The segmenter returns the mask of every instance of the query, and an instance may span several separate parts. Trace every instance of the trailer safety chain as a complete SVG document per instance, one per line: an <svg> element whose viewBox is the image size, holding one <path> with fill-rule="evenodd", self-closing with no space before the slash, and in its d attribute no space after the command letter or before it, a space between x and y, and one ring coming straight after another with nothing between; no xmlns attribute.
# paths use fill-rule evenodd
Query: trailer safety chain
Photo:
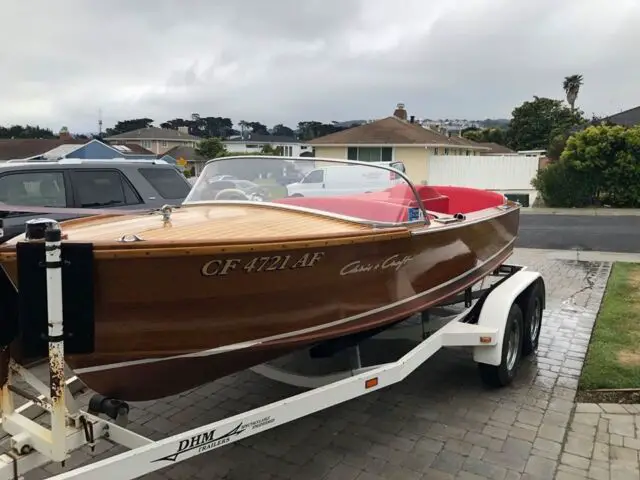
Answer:
<svg viewBox="0 0 640 480"><path fill-rule="evenodd" d="M92 454L95 450L95 441L94 434L93 423L87 421L86 416L83 415L79 418L84 430L85 439L90 447Z"/></svg>

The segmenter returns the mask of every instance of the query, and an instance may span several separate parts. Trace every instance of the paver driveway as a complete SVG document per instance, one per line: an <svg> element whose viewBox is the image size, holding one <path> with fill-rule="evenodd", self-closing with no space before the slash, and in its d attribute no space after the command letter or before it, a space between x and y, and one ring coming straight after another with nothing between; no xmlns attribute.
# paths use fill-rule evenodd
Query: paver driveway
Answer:
<svg viewBox="0 0 640 480"><path fill-rule="evenodd" d="M144 477L178 479L326 479L347 480L400 479L551 479L556 475L572 409L577 380L610 268L609 263L551 260L545 254L517 251L512 260L541 272L547 284L548 302L537 357L525 363L515 384L505 389L488 390L482 386L470 353L457 351L443 351L427 362L404 382L266 432ZM299 390L260 377L250 372L244 372L168 400L135 405L131 412L132 428L142 434L158 439L291 395ZM57 464L27 475L27 480L46 477L61 470ZM72 455L68 468L88 462L88 454L83 450ZM103 458L121 450L105 451L105 443L101 443L94 457Z"/></svg>

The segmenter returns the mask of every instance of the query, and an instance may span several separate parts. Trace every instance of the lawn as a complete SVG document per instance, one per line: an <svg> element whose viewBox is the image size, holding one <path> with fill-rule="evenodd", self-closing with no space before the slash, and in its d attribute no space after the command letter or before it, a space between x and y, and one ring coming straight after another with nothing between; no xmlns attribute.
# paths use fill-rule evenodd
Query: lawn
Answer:
<svg viewBox="0 0 640 480"><path fill-rule="evenodd" d="M596 389L640 389L640 264L616 262L613 267L607 286L603 301L592 336L581 378L579 390L583 392Z"/></svg>

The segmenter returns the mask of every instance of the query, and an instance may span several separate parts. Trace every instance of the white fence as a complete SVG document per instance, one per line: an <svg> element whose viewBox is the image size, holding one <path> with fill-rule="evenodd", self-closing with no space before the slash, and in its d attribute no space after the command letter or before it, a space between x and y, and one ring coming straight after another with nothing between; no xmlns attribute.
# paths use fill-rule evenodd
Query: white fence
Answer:
<svg viewBox="0 0 640 480"><path fill-rule="evenodd" d="M427 184L432 185L450 185L485 189L505 193L528 194L531 205L538 193L530 183L539 169L539 156L530 157L517 155L475 156L450 156L436 155L430 157L428 161Z"/></svg>

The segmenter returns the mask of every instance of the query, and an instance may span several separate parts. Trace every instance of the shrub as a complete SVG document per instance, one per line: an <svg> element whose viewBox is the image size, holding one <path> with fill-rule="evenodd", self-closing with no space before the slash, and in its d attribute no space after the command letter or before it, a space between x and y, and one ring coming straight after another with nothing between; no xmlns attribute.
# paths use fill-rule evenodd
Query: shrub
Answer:
<svg viewBox="0 0 640 480"><path fill-rule="evenodd" d="M553 207L579 207L597 204L601 202L614 207L633 207L640 206L640 127L629 127L600 125L590 127L569 137L559 159L540 171L531 183L539 192L546 204Z"/></svg>
<svg viewBox="0 0 640 480"><path fill-rule="evenodd" d="M593 204L596 196L593 186L589 184L587 176L571 168L566 162L559 161L551 163L545 168L538 171L537 176L533 179L532 184L538 191L544 202L545 206L552 207L568 208L575 207L585 207Z"/></svg>

